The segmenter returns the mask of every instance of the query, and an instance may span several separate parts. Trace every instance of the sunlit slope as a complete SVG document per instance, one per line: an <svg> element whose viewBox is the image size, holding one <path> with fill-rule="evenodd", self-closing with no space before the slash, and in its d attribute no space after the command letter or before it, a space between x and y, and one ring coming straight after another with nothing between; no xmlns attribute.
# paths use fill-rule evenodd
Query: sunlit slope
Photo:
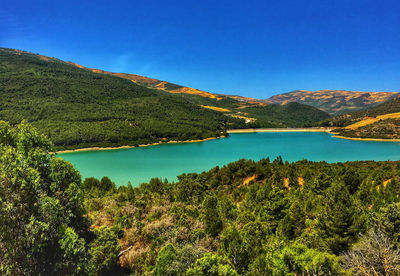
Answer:
<svg viewBox="0 0 400 276"><path fill-rule="evenodd" d="M362 120L358 122L345 127L345 129L355 130L356 129L376 123L376 122L385 120L390 119L399 119L400 117L400 112L396 112L398 113L391 113L382 115L375 117L367 117Z"/></svg>
<svg viewBox="0 0 400 276"><path fill-rule="evenodd" d="M226 130L244 122L215 111L201 107L183 98L160 91L140 86L128 80L111 75L94 73L89 70L72 65L57 59L15 50L1 48L0 53L0 119L16 124L25 119L29 121L41 131L50 137L59 148L75 148L93 146L107 146L134 145L157 142L161 140L188 140L219 136Z"/></svg>
<svg viewBox="0 0 400 276"><path fill-rule="evenodd" d="M363 138L400 139L400 99L396 98L369 109L342 115L331 118L320 123L321 126L336 127L340 128L334 131L338 133L342 136L348 137Z"/></svg>
<svg viewBox="0 0 400 276"><path fill-rule="evenodd" d="M276 95L264 101L267 103L284 104L290 102L296 102L313 106L332 115L342 114L376 106L388 100L399 97L399 92L360 92L356 91L334 90L307 91L303 90L297 90L289 93Z"/></svg>
<svg viewBox="0 0 400 276"><path fill-rule="evenodd" d="M179 95L191 102L204 108L220 112L231 118L239 119L244 124L240 125L236 124L236 127L305 127L316 125L316 123L329 117L328 114L314 107L300 104L294 105L291 103L288 105L272 104L268 104L260 100L236 95L227 95L208 92L163 81L134 74L116 73L97 69L87 68L86 69L99 74L111 75L130 80L135 83L148 88L156 89L161 91ZM84 67L74 63L70 63L80 68Z"/></svg>
<svg viewBox="0 0 400 276"><path fill-rule="evenodd" d="M193 140L224 135L227 129L257 127L300 127L313 126L316 122L329 118L328 114L313 107L295 103L286 105L280 105L243 101L224 95L215 97L186 93L173 93L160 89L152 89L123 78L116 74L97 72L79 65L65 62L58 59L11 49L0 49L0 118L15 124L23 120L29 121L52 140L59 149L105 146L137 145L172 140ZM154 86L158 82L154 80Z"/></svg>
<svg viewBox="0 0 400 276"><path fill-rule="evenodd" d="M86 68L91 71L95 73L98 73L110 75L130 80L135 83L145 87L164 91L177 94L178 93L192 94L219 100L221 97L220 95L188 87L186 87L168 82L142 76L134 74L120 73L111 72L98 69ZM70 62L70 63L80 68L85 68L85 67L75 63Z"/></svg>

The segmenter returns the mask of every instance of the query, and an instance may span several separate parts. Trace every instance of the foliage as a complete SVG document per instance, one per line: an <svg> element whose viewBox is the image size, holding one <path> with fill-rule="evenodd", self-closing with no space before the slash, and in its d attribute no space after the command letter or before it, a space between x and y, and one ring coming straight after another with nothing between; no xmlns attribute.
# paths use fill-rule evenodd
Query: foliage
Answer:
<svg viewBox="0 0 400 276"><path fill-rule="evenodd" d="M176 261L177 257L176 251L175 247L171 244L170 243L168 244L162 248L158 254L157 262L155 266L154 275L160 276L163 275L169 276L175 275L179 272L172 268L175 268L172 264Z"/></svg>
<svg viewBox="0 0 400 276"><path fill-rule="evenodd" d="M71 164L53 156L51 143L28 124L24 123L14 128L5 122L0 122L0 248L0 273L7 275L44 275L125 274L121 267L136 275L338 275L360 274L395 275L400 272L399 244L400 212L400 161L375 162L371 161L335 163L301 161L290 163L278 158L272 162L267 158L257 162L243 159L199 174L195 173L180 175L176 183L154 179L135 188L131 185L118 187L107 177L100 180L87 178L81 188L80 175Z"/></svg>
<svg viewBox="0 0 400 276"><path fill-rule="evenodd" d="M96 237L92 243L90 244L90 248L89 252L91 256L91 263L94 272L98 273L102 272L103 273L112 270L117 265L118 255L121 250L121 246L119 242L118 235L115 230L103 226L94 230L94 233Z"/></svg>
<svg viewBox="0 0 400 276"><path fill-rule="evenodd" d="M159 271L169 274L234 273L241 275L347 275L350 268L342 262L343 257L376 225L385 230L386 235L390 236L391 246L397 246L399 240L398 231L398 217L400 213L392 204L398 204L400 189L400 162L351 162L331 164L324 162L309 162L305 160L292 163L284 162L281 157L271 162L268 158L258 161L242 160L198 174L194 173L179 175L177 183L170 183L155 179L136 188L120 187L96 198L96 189L85 191L86 203L88 207L100 200L105 203L98 208L91 210L89 214L95 225L123 226L124 232L121 242L124 248L133 247L121 258L123 266L131 269L133 273L144 274ZM248 182L250 176L254 181Z"/></svg>
<svg viewBox="0 0 400 276"><path fill-rule="evenodd" d="M295 243L288 246L277 252L273 258L274 268L272 272L275 275L341 275L343 271L339 264L339 259L337 256L324 252L320 252L316 250L308 248L304 245L300 243Z"/></svg>
<svg viewBox="0 0 400 276"><path fill-rule="evenodd" d="M11 49L0 48L0 119L8 121L14 125L26 120L51 139L57 150L100 146L98 147L128 145L132 146L177 140L192 140L225 135L228 128L267 127L295 127L309 126L314 123L325 119L330 116L315 108L299 104L277 105L240 109L242 103L231 98L224 97L220 100L205 98L200 96L183 94L172 94L138 85L132 81L108 74L98 73L52 58ZM207 105L234 108L234 113L256 117L257 121L253 124L246 124L244 120L226 114L201 107L201 105Z"/></svg>
<svg viewBox="0 0 400 276"><path fill-rule="evenodd" d="M0 247L0 269L2 275L21 275L84 274L89 272L87 247L88 231L88 222L84 216L83 196L80 185L81 181L79 173L73 168L71 164L50 154L52 146L48 139L41 135L28 124L24 123L13 129L8 123L0 121Z"/></svg>
<svg viewBox="0 0 400 276"><path fill-rule="evenodd" d="M217 255L212 254L208 253L202 258L197 260L193 268L192 268L187 271L187 275L191 276L195 276L199 275L200 276L233 276L238 275L236 271L228 264L224 264L224 260Z"/></svg>
<svg viewBox="0 0 400 276"><path fill-rule="evenodd" d="M162 141L200 139L210 137L218 137L224 134L229 124L240 123L242 120L232 118L215 111L205 109L181 97L162 92L137 85L131 81L117 77L95 73L55 59L10 49L0 48L0 92L2 96L0 100L0 119L8 121L14 125L25 119L30 122L53 141L57 149L104 146L138 145Z"/></svg>
<svg viewBox="0 0 400 276"><path fill-rule="evenodd" d="M388 139L399 139L400 127L400 122L399 118L392 118L384 119L375 117L382 115L400 112L400 98L396 97L397 98L389 100L374 107L359 111L341 115L330 118L319 123L320 126L329 127L338 127L335 132L342 136L350 137L363 138ZM354 128L345 128L345 127L358 122L366 118L376 118L375 122L371 122L370 124L352 129Z"/></svg>

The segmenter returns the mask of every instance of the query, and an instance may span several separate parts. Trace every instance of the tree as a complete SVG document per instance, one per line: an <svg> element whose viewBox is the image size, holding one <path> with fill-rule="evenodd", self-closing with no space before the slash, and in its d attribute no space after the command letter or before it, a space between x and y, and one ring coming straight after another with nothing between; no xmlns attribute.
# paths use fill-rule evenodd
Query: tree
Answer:
<svg viewBox="0 0 400 276"><path fill-rule="evenodd" d="M92 243L90 244L90 248L89 252L91 256L91 262L94 272L98 273L102 273L110 271L117 266L118 255L122 248L119 242L118 235L115 230L104 226L101 227L96 229L95 228L94 233L96 237Z"/></svg>
<svg viewBox="0 0 400 276"><path fill-rule="evenodd" d="M177 267L172 264L177 260L177 255L175 247L170 243L166 245L159 251L156 266L155 264L154 275L161 276L165 275L166 276L171 276L176 275L178 274Z"/></svg>
<svg viewBox="0 0 400 276"><path fill-rule="evenodd" d="M88 272L86 242L84 238L88 236L89 223L84 217L83 198L81 188L81 177L71 164L50 154L52 147L50 141L24 121L14 129L7 123L0 121L0 256L0 265L1 273L5 275L23 275L80 274Z"/></svg>
<svg viewBox="0 0 400 276"><path fill-rule="evenodd" d="M116 187L115 188L115 183L112 182L108 177L104 176L101 180L100 183L100 187L99 187L102 192L105 193L112 190L115 191Z"/></svg>
<svg viewBox="0 0 400 276"><path fill-rule="evenodd" d="M273 275L342 275L342 270L339 264L339 258L336 256L325 252L321 252L311 249L300 243L295 243L285 247L281 250L275 253L273 259Z"/></svg>
<svg viewBox="0 0 400 276"><path fill-rule="evenodd" d="M218 212L218 201L217 197L213 194L208 196L204 199L204 203L203 203L205 211L204 216L204 221L206 228L206 232L212 236L215 237L219 234L222 229L223 225L222 220Z"/></svg>
<svg viewBox="0 0 400 276"><path fill-rule="evenodd" d="M378 229L371 229L368 234L363 236L358 244L357 244L348 252L344 254L342 262L343 266L350 271L352 275L360 276L375 275L400 275L400 253L395 244L384 232Z"/></svg>
<svg viewBox="0 0 400 276"><path fill-rule="evenodd" d="M341 182L334 182L331 187L327 189L324 199L323 199L321 208L318 213L318 226L328 246L333 253L337 254L347 250L349 244L355 241L359 233L365 229L365 216L362 211L360 206L354 198L350 196L346 186Z"/></svg>
<svg viewBox="0 0 400 276"><path fill-rule="evenodd" d="M206 253L203 258L197 260L193 268L187 270L187 275L190 276L238 276L239 274L221 257L217 255L210 253Z"/></svg>
<svg viewBox="0 0 400 276"><path fill-rule="evenodd" d="M381 231L395 244L395 249L400 249L400 203L394 203L382 208L376 213L372 216L371 223L371 228Z"/></svg>

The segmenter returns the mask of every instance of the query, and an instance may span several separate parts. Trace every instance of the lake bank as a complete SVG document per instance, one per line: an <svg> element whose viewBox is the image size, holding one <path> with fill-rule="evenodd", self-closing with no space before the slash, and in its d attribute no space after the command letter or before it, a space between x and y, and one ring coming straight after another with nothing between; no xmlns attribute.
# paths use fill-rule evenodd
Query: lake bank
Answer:
<svg viewBox="0 0 400 276"><path fill-rule="evenodd" d="M95 177L100 179L104 176L110 177L118 186L125 185L130 181L135 187L141 183L148 183L154 177L176 181L179 174L193 172L200 173L216 166L222 166L234 161L244 158L256 161L268 157L273 160L279 156L286 161L293 162L305 159L313 162L324 161L330 163L367 160L383 161L390 160L400 160L400 143L392 143L357 141L353 141L346 139L333 139L332 134L320 131L289 131L285 132L275 132L231 134L227 139L213 139L204 143L163 143L156 147L139 147L117 150L84 151L58 155L71 163L81 172L82 177Z"/></svg>
<svg viewBox="0 0 400 276"><path fill-rule="evenodd" d="M203 139L199 139L183 141L165 141L167 142L162 141L148 144L143 144L136 146L131 146L127 145L115 147L91 147L68 150L64 150L58 151L55 153L60 154L77 152L88 151L95 151L110 150L127 149L132 148L154 146L164 144L187 143L195 143L218 139L222 138L226 138L226 136L222 136L218 137L211 137ZM227 134L251 133L261 132L329 132L333 130L333 128L250 128L248 129L235 129L227 130Z"/></svg>
<svg viewBox="0 0 400 276"><path fill-rule="evenodd" d="M227 133L246 133L265 132L329 132L333 130L333 128L250 128L248 129L235 129L227 130Z"/></svg>
<svg viewBox="0 0 400 276"><path fill-rule="evenodd" d="M349 140L358 141L364 141L381 142L400 142L400 139L391 139L373 138L363 138L353 137L349 137L338 135L335 133L330 133L334 135L331 137L336 138Z"/></svg>
<svg viewBox="0 0 400 276"><path fill-rule="evenodd" d="M167 144L188 143L195 143L208 141L222 138L226 138L226 136L222 136L218 137L211 137L203 139L190 140L184 141L174 141L176 140L168 141L164 142L164 141L157 142L149 144L143 144L136 146L130 146L128 145L116 147L92 147L75 149L71 150L65 150L55 152L58 154L71 153L76 152L93 151L114 150L122 149L126 149L142 147L157 146L155 145Z"/></svg>

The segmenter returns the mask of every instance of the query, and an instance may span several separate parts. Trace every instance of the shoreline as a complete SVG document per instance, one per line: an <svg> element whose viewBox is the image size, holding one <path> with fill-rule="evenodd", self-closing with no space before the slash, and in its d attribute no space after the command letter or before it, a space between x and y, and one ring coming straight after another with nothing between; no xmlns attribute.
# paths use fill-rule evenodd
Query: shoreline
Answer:
<svg viewBox="0 0 400 276"><path fill-rule="evenodd" d="M162 141L149 144L141 144L137 146L131 146L127 145L115 147L92 147L67 150L56 151L55 154L60 154L77 152L86 151L93 151L112 150L125 149L142 147L146 147L159 145L164 144L188 143L192 143L203 142L222 138L226 138L226 136L221 136L219 137L211 137L203 139L190 140L182 141L170 140L172 141L164 142Z"/></svg>
<svg viewBox="0 0 400 276"><path fill-rule="evenodd" d="M364 141L387 142L400 142L400 139L388 139L370 138L366 138L348 137L337 135L338 133L331 132L335 128L250 128L248 129L233 129L227 130L227 134L253 133L272 132L270 133L285 132L326 132L332 134L334 138L344 139L358 141ZM173 140L166 142L161 141L149 144L143 144L136 146L131 146L127 145L116 147L94 147L82 148L70 150L66 150L56 151L55 154L60 154L77 152L86 151L92 151L113 150L134 148L154 146L164 144L189 143L195 143L208 141L222 138L226 138L226 136L221 136L219 137L211 137L203 139L180 141Z"/></svg>
<svg viewBox="0 0 400 276"><path fill-rule="evenodd" d="M248 133L267 132L329 132L334 129L332 128L251 128L247 129L235 129L227 130L227 133L233 133L231 134L240 133Z"/></svg>
<svg viewBox="0 0 400 276"><path fill-rule="evenodd" d="M400 142L400 139L391 139L373 138L363 138L351 137L341 136L334 133L331 133L334 135L331 137L336 138L349 140L360 141L364 141L381 142Z"/></svg>

